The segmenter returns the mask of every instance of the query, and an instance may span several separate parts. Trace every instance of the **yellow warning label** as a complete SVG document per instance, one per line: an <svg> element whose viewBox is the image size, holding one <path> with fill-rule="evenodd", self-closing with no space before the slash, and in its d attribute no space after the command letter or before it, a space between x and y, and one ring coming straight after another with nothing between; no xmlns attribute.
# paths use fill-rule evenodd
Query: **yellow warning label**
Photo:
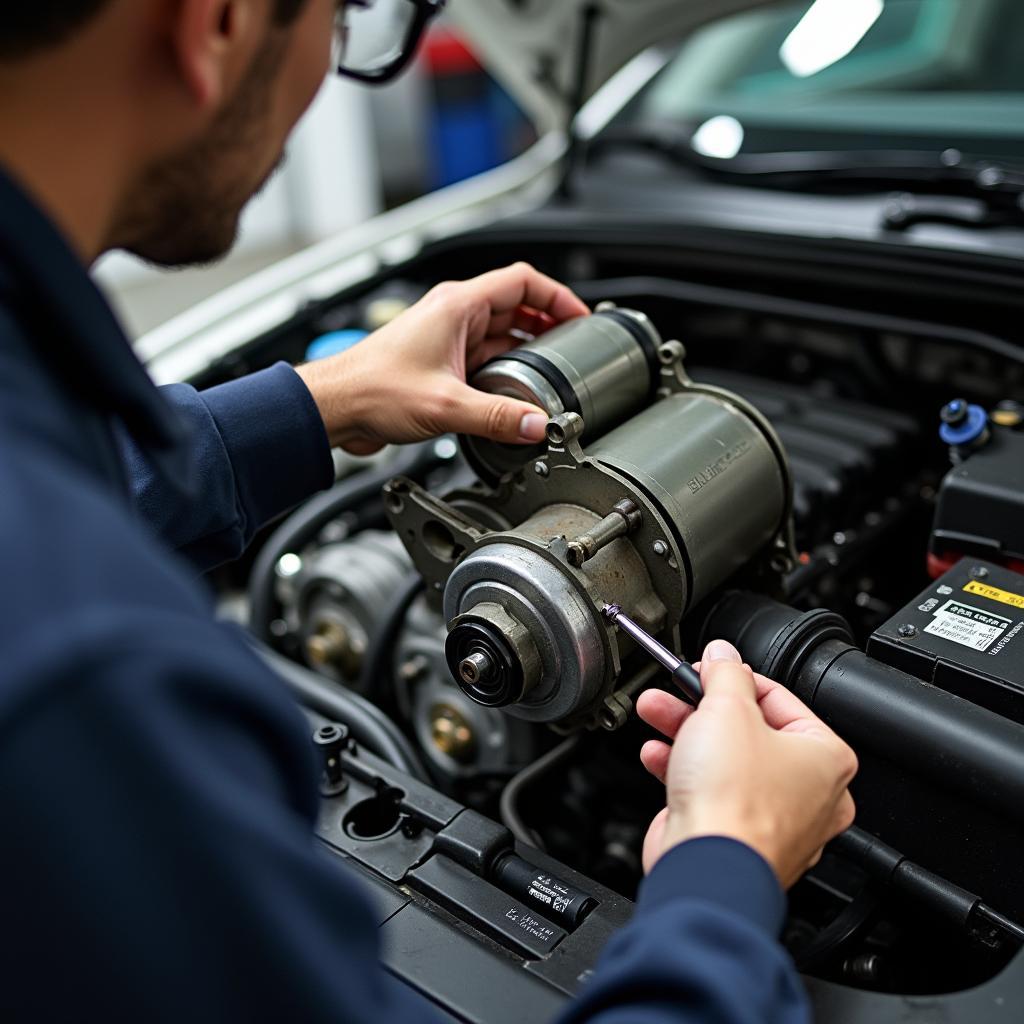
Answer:
<svg viewBox="0 0 1024 1024"><path fill-rule="evenodd" d="M1020 609L1024 609L1024 596L1010 592L973 580L963 587L965 592L975 594Z"/></svg>

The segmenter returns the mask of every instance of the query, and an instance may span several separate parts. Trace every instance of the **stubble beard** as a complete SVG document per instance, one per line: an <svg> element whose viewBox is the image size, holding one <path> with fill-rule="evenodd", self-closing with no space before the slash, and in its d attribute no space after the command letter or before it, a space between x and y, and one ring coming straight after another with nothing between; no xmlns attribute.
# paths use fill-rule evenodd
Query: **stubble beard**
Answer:
<svg viewBox="0 0 1024 1024"><path fill-rule="evenodd" d="M283 57L284 45L270 40L254 59L234 98L221 110L205 136L182 151L146 169L128 202L115 245L153 264L168 268L213 263L229 253L237 239L241 214L252 197L262 190L284 160L282 154L262 173L252 163L261 158L266 146L265 135L269 128L272 94Z"/></svg>

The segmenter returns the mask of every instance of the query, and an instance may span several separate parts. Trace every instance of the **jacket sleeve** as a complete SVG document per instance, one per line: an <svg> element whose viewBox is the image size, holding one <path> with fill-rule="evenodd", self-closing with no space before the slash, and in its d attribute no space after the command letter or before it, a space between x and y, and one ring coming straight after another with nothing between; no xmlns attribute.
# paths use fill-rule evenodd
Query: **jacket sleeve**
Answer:
<svg viewBox="0 0 1024 1024"><path fill-rule="evenodd" d="M194 615L152 611L142 603L101 615L91 609L64 628L65 657L50 648L9 722L0 751L0 805L12 826L0 848L0 876L16 880L16 894L5 906L5 928L18 938L5 953L5 976L30 979L45 964L46 983L0 986L0 1020L69 1019L179 1021L221 1020L425 1024L435 1017L422 999L392 979L380 965L376 918L354 879L316 843L311 832L316 810L313 755L296 708L262 664L221 625L198 622ZM766 865L744 846L713 838L688 844L666 856L645 886L636 920L612 941L583 997L562 1020L608 1024L793 1024L807 1019L795 971L771 936L781 921L783 898Z"/></svg>
<svg viewBox="0 0 1024 1024"><path fill-rule="evenodd" d="M44 679L39 673L0 749L0 803L12 828L0 847L0 871L17 885L17 895L4 903L4 926L19 937L4 964L5 977L41 981L0 986L0 1020L291 1021L360 1024L370 1021L425 1024L435 1017L421 997L393 980L378 963L377 919L354 877L314 840L315 778L308 731L286 692L241 642L225 643L225 627L197 623L194 616L155 614L139 608L122 611L115 629L93 615L68 624L75 637L73 662L57 657Z"/></svg>
<svg viewBox="0 0 1024 1024"><path fill-rule="evenodd" d="M771 869L759 855L741 843L720 837L707 837L686 842L663 856L643 885L633 921L611 940L581 997L562 1018L560 1024L700 1024L809 1024L811 1019L806 997L791 959L776 940L785 916L785 897Z"/></svg>
<svg viewBox="0 0 1024 1024"><path fill-rule="evenodd" d="M282 363L244 378L201 392L187 385L171 385L160 390L175 408L190 434L189 470L173 481L160 472L130 437L120 435L121 448L136 511L159 537L204 572L239 556L262 526L333 482L333 464L324 425L309 390L290 366Z"/></svg>

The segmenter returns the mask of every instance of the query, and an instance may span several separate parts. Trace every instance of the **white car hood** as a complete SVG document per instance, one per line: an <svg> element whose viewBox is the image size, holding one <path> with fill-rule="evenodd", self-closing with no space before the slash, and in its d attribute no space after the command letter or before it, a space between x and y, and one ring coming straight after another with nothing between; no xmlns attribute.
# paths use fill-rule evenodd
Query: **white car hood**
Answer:
<svg viewBox="0 0 1024 1024"><path fill-rule="evenodd" d="M577 90L576 82L582 31L588 9L595 11L589 72L582 98L587 99L632 58L657 43L674 40L705 23L748 9L770 5L770 0L567 0L450 0L450 17L470 39L491 73L507 87L542 132L566 126Z"/></svg>

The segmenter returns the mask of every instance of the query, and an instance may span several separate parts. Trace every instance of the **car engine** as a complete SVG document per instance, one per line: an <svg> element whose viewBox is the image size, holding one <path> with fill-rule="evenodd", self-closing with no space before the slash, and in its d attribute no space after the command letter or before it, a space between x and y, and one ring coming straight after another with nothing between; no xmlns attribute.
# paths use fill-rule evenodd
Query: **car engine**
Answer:
<svg viewBox="0 0 1024 1024"><path fill-rule="evenodd" d="M248 588L249 624L308 708L324 757L324 841L353 859L396 899L415 900L569 994L636 894L643 834L662 797L636 756L649 731L633 714L634 699L647 686L672 687L666 675L602 614L614 602L672 653L691 659L716 636L735 642L752 666L790 687L854 746L863 765L854 786L859 818L792 892L785 944L834 1019L903 1019L854 998L886 993L908 998L974 992L1012 968L1024 937L1024 886L1016 862L1024 828L1024 534L1024 416L1021 356L1000 364L1001 338L896 312L826 305L657 276L585 278L577 290L597 305L595 314L532 339L478 371L473 386L538 404L550 414L546 443L530 448L450 438L342 467L338 483L260 539L247 582L230 569L216 579L226 599ZM428 279L381 282L376 291L324 308L230 373L282 355L297 360L305 343L328 328L360 326L376 302L420 294L432 282ZM482 882L512 898L532 925L509 936L489 914Z"/></svg>

